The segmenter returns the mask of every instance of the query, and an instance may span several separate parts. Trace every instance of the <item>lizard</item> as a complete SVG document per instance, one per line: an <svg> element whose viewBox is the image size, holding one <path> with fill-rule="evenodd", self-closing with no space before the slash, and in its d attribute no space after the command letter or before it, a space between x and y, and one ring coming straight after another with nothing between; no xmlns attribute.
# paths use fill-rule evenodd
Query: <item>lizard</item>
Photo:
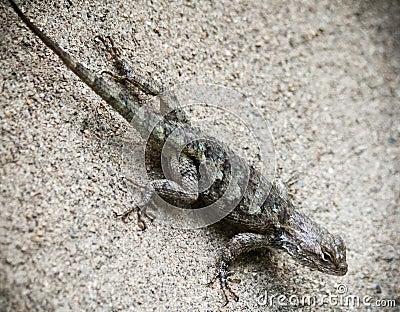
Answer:
<svg viewBox="0 0 400 312"><path fill-rule="evenodd" d="M228 281L228 268L239 255L250 251L270 248L285 251L301 264L324 273L339 276L346 275L348 268L346 257L346 246L341 236L331 234L327 229L300 212L289 197L286 188L279 180L269 181L257 170L242 158L234 153L219 140L202 135L199 129L193 127L182 110L173 110L163 116L144 106L138 105L119 92L115 91L103 78L75 59L35 25L30 20L19 8L13 0L9 0L10 5L27 27L62 60L64 64L98 95L136 129L143 138L148 139L146 147L146 161L155 161L151 170L161 170L159 157L166 142L179 150L166 155L172 171L172 178L157 179L148 183L143 200L144 204L136 210L142 229L146 226L143 218L146 214L143 208L151 199L155 193L173 204L191 211L193 207L203 207L217 202L233 183L233 195L216 208L216 213L223 213L223 220L231 224L238 232L230 240L227 246L222 249L216 268L216 272L211 283L218 278L227 304L229 294L236 301L240 300L230 287ZM173 93L163 92L163 87L129 69L126 64L111 46L117 64L126 76L121 79L130 82L146 94L160 96L160 107L174 107L177 100ZM199 185L205 173L200 169L206 161L216 173L213 183L206 189L199 191ZM243 184L243 179L248 182Z"/></svg>

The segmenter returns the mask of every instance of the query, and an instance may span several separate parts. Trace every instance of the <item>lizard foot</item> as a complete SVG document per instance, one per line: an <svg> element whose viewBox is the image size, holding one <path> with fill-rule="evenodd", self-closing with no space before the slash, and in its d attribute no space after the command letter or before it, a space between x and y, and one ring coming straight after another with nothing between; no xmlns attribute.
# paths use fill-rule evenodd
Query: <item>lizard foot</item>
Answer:
<svg viewBox="0 0 400 312"><path fill-rule="evenodd" d="M117 67L120 71L124 71L123 66L119 63L123 62L120 58L122 54L120 48L116 46L116 45L111 37L111 36L102 37L104 36L97 35L94 39L100 40L103 44L107 52L111 57L115 61L117 62ZM126 74L125 72L125 75L119 75L109 71L102 71L100 75L102 75L107 74L118 82L125 82L125 83L129 82L129 78Z"/></svg>
<svg viewBox="0 0 400 312"><path fill-rule="evenodd" d="M223 306L227 305L229 301L228 294L237 302L240 299L230 287L228 283L228 277L234 274L234 272L230 272L226 269L228 269L228 265L223 261L221 261L220 265L216 273L212 279L208 284L209 286L213 284L218 278L224 295L225 300L225 304Z"/></svg>
<svg viewBox="0 0 400 312"><path fill-rule="evenodd" d="M117 82L132 86L138 88L147 95L158 95L163 91L163 86L158 83L151 78L147 78L138 73L131 67L130 63L126 61L123 57L122 53L122 49L116 45L111 36L104 37L99 35L94 38L102 42L107 52L110 56L113 61L116 68L119 74L115 74L109 71L104 71L100 74L106 74L114 78Z"/></svg>
<svg viewBox="0 0 400 312"><path fill-rule="evenodd" d="M296 188L293 186L299 182L299 180L298 173L292 173L289 177L284 183L286 186L288 190L288 196L290 196L293 200L295 197L295 195L298 190L298 188Z"/></svg>
<svg viewBox="0 0 400 312"><path fill-rule="evenodd" d="M298 189L293 187L298 181L298 177L297 173L293 173L286 181L284 181L279 178L275 180L275 186L276 186L279 193L283 198L289 198L294 199L295 197L295 193L296 193Z"/></svg>
<svg viewBox="0 0 400 312"><path fill-rule="evenodd" d="M121 56L121 48L117 47L110 35L105 37L98 35L94 38L100 40L103 44L108 53L114 58Z"/></svg>
<svg viewBox="0 0 400 312"><path fill-rule="evenodd" d="M141 230L145 230L147 228L147 224L145 218L149 219L152 222L155 218L154 214L148 213L143 209L136 205L135 204L132 208L120 214L115 213L115 217L120 218L121 218L123 222L127 223L128 222L128 218L131 214L136 213L138 225L139 226Z"/></svg>

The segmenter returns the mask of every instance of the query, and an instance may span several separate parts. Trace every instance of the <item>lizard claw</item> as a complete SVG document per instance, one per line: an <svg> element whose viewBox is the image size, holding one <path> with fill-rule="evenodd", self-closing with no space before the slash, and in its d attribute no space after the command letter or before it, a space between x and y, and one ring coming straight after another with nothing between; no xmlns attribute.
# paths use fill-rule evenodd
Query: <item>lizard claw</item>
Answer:
<svg viewBox="0 0 400 312"><path fill-rule="evenodd" d="M228 277L234 274L234 272L230 272L227 270L228 266L224 261L221 261L220 267L219 268L214 276L208 284L208 286L211 286L218 279L220 280L220 284L224 295L225 300L225 304L223 306L227 305L229 301L228 294L233 298L236 302L239 301L239 298L235 293L230 287L228 283Z"/></svg>
<svg viewBox="0 0 400 312"><path fill-rule="evenodd" d="M108 53L113 57L120 56L121 54L121 48L116 45L113 40L111 36L106 36L96 35L95 38L96 40L100 40L103 44Z"/></svg>
<svg viewBox="0 0 400 312"><path fill-rule="evenodd" d="M115 213L115 217L120 218L121 218L123 222L127 223L128 222L127 218L133 213L136 213L137 217L138 226L139 226L141 230L146 230L147 226L145 218L148 218L151 222L155 219L154 215L150 213L146 213L145 209L141 209L139 206L135 205L130 209L120 214Z"/></svg>
<svg viewBox="0 0 400 312"><path fill-rule="evenodd" d="M109 71L103 71L99 74L101 75L102 75L102 76L106 74L110 76L110 77L114 79L118 82L125 82L129 81L129 78L126 76L124 76L118 75Z"/></svg>

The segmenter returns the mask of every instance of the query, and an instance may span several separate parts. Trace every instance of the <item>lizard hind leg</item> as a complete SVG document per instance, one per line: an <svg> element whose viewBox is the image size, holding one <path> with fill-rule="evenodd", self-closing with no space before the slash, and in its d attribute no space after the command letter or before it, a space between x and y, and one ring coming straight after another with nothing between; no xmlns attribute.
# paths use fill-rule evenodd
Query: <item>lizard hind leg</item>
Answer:
<svg viewBox="0 0 400 312"><path fill-rule="evenodd" d="M104 71L100 74L108 74L118 82L121 82L127 85L132 85L147 95L156 95L160 94L164 90L163 86L159 83L150 78L147 78L142 75L137 73L128 62L122 57L121 48L117 47L113 39L109 36L104 37L99 35L94 38L101 41L105 47L106 51L111 57L117 70L117 74L108 71Z"/></svg>
<svg viewBox="0 0 400 312"><path fill-rule="evenodd" d="M99 35L94 37L102 42L107 52L114 61L117 73L115 73L108 71L104 71L100 74L106 74L113 78L117 82L122 83L125 87L130 85L135 87L147 95L159 96L161 114L167 116L167 119L178 121L184 123L188 123L189 121L185 113L177 107L179 103L177 98L174 93L170 91L166 91L163 85L150 78L147 78L142 75L137 73L132 67L129 62L125 60L122 56L121 48L117 47L113 39L109 36L104 37ZM138 94L134 94L136 98Z"/></svg>

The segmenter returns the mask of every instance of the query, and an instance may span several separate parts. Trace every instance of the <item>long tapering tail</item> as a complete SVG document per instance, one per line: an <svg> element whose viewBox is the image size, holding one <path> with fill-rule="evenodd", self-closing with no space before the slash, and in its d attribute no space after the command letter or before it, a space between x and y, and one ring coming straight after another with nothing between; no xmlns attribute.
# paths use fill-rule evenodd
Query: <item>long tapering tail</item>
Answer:
<svg viewBox="0 0 400 312"><path fill-rule="evenodd" d="M53 40L45 34L25 16L13 0L8 0L14 10L31 31L41 39L45 45L55 52L69 69L72 71L97 94L109 104L123 117L124 117L129 123L134 115L134 108L132 104L129 100L122 97L108 86L102 78L97 76L94 72L75 60L72 56L65 51Z"/></svg>

